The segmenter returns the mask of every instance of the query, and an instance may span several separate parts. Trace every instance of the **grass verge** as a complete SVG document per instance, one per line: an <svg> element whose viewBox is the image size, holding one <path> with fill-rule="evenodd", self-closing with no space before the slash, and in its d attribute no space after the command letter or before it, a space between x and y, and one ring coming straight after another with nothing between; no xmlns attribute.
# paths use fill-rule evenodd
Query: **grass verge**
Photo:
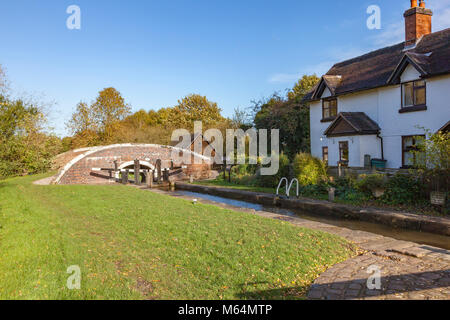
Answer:
<svg viewBox="0 0 450 320"><path fill-rule="evenodd" d="M193 204L188 201L120 185L104 186L40 186L31 184L33 180L45 177L41 175L36 177L14 178L0 182L0 299L292 299L303 298L309 286L319 274L332 265L348 258L355 253L354 247L341 238L324 233L292 226L288 223L224 209L209 205ZM68 277L67 268L73 265L79 266L82 274L81 290L69 290L66 285Z"/></svg>

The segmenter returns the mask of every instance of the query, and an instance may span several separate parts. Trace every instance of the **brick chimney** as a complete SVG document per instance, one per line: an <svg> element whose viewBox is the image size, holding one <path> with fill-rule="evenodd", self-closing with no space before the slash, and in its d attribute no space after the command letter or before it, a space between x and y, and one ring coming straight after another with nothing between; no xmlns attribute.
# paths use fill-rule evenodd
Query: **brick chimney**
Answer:
<svg viewBox="0 0 450 320"><path fill-rule="evenodd" d="M433 13L432 10L426 8L425 1L423 0L411 0L411 8L404 13L405 21L406 40L405 45L406 47L415 45L419 39L423 36L432 33L432 17Z"/></svg>

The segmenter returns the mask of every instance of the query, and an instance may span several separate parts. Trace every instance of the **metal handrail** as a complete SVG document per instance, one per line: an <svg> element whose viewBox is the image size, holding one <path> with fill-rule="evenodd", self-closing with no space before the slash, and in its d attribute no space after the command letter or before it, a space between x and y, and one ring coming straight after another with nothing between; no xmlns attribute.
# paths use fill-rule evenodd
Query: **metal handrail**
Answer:
<svg viewBox="0 0 450 320"><path fill-rule="evenodd" d="M277 188L276 194L278 197L279 193L279 190L284 180L285 182L286 180L286 192L287 196L289 196L288 192L289 182L287 178L285 177L283 177L280 181Z"/></svg>
<svg viewBox="0 0 450 320"><path fill-rule="evenodd" d="M294 178L291 182L288 189L287 194L289 198L290 194L290 191L292 187L294 182L296 182L296 195L298 199L299 195L299 183L298 179Z"/></svg>

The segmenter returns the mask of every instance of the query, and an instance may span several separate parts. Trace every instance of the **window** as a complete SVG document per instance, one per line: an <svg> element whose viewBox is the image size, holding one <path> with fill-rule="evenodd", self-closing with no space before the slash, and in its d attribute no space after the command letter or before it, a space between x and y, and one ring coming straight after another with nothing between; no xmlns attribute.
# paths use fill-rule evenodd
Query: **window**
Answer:
<svg viewBox="0 0 450 320"><path fill-rule="evenodd" d="M414 152L418 150L418 145L425 139L425 135L419 135L415 136L403 136L402 139L402 166L405 168L413 167L416 163L417 159L417 154L418 153Z"/></svg>
<svg viewBox="0 0 450 320"><path fill-rule="evenodd" d="M329 99L323 100L322 117L324 122L325 121L332 121L337 115L337 99L335 98L333 99Z"/></svg>
<svg viewBox="0 0 450 320"><path fill-rule="evenodd" d="M328 165L328 147L323 147L322 150L322 158L325 164Z"/></svg>
<svg viewBox="0 0 450 320"><path fill-rule="evenodd" d="M339 141L339 145L340 161L343 162L348 162L349 160L349 146L348 141L341 141L340 143Z"/></svg>
<svg viewBox="0 0 450 320"><path fill-rule="evenodd" d="M402 84L402 108L408 107L421 106L426 106L426 82L423 80L414 81Z"/></svg>

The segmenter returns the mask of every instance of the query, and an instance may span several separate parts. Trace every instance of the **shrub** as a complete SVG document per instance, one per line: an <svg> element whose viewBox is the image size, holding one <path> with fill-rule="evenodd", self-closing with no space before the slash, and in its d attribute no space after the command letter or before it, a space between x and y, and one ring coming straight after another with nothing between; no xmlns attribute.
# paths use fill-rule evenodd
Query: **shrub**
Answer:
<svg viewBox="0 0 450 320"><path fill-rule="evenodd" d="M398 173L391 178L390 178L386 185L386 191L382 198L383 202L391 204L410 204L415 203L423 199L422 184L419 178L409 174L400 174Z"/></svg>
<svg viewBox="0 0 450 320"><path fill-rule="evenodd" d="M373 189L384 189L386 186L386 182L385 175L381 174L371 174L367 175L363 174L364 175L360 175L360 179L356 183L356 189L361 192L368 194L372 194Z"/></svg>
<svg viewBox="0 0 450 320"><path fill-rule="evenodd" d="M316 197L326 195L328 194L329 186L328 184L322 181L317 184L313 184L302 186L300 191L302 196L309 197Z"/></svg>
<svg viewBox="0 0 450 320"><path fill-rule="evenodd" d="M277 174L270 176L266 176L260 175L258 174L257 180L257 184L262 187L272 187L270 188L277 187L277 186L282 177L290 177L290 164L289 159L285 154L281 153L279 157L279 170Z"/></svg>
<svg viewBox="0 0 450 320"><path fill-rule="evenodd" d="M321 160L312 156L312 155L305 153L300 153L295 156L293 163L294 176L298 179L300 184L304 186L318 184L327 180L327 175L325 163Z"/></svg>

